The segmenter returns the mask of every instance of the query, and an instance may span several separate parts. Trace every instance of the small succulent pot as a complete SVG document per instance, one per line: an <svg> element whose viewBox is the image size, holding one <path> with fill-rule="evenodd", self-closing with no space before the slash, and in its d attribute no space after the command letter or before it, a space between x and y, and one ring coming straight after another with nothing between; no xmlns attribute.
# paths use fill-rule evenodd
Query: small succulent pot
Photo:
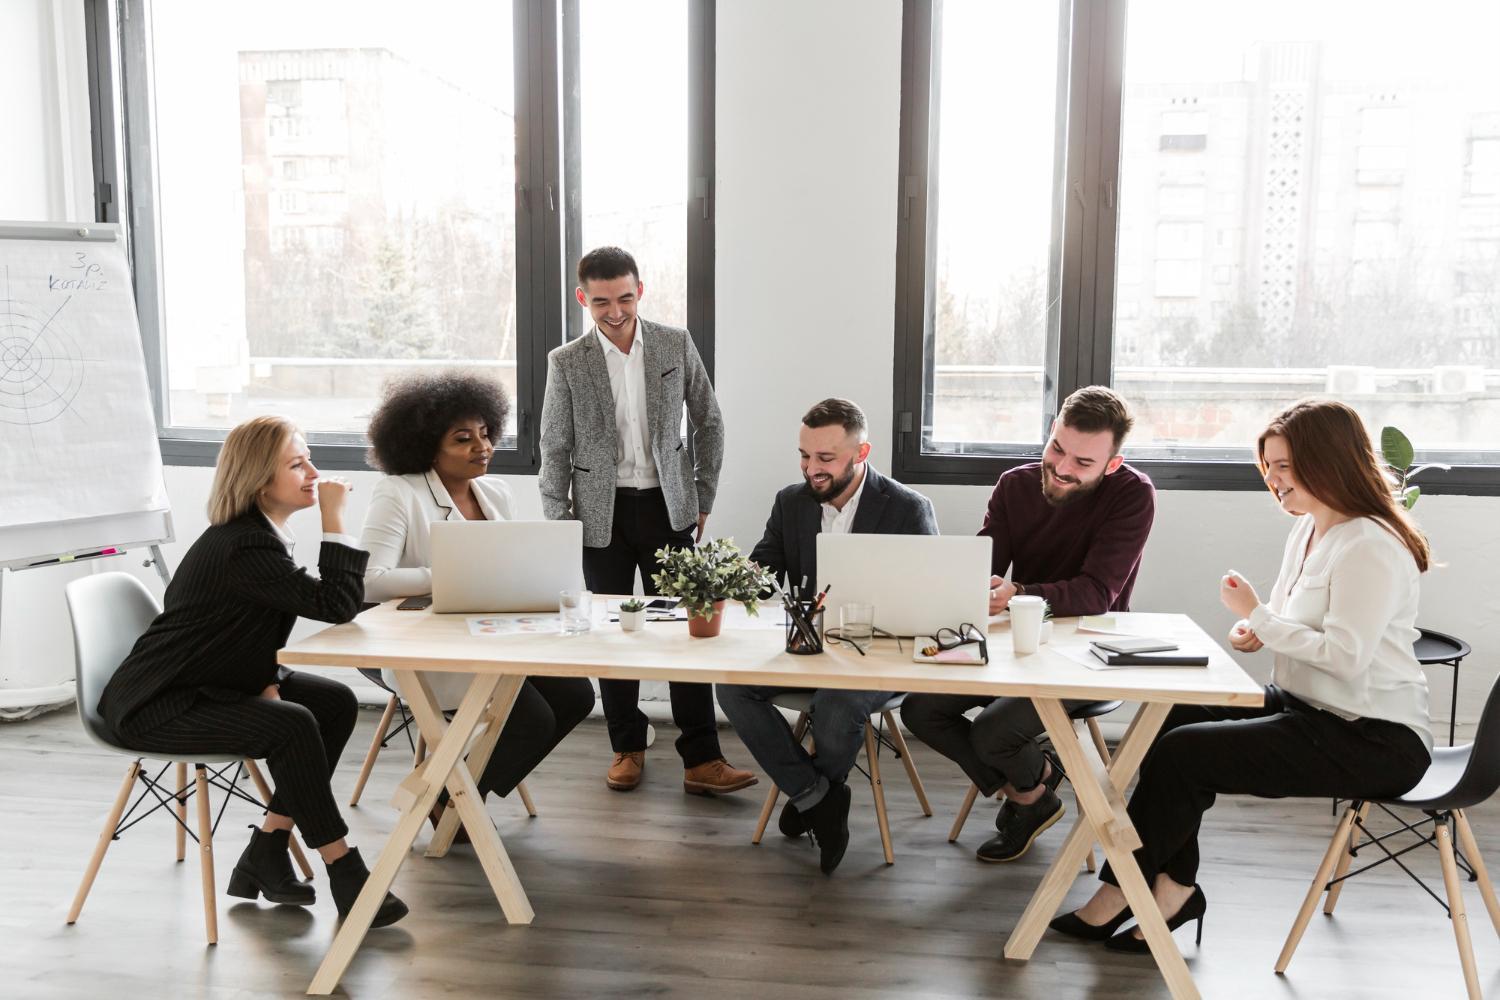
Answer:
<svg viewBox="0 0 1500 1000"><path fill-rule="evenodd" d="M619 623L623 631L638 631L644 628L647 618L647 613L645 603L637 600L623 601L619 610Z"/></svg>

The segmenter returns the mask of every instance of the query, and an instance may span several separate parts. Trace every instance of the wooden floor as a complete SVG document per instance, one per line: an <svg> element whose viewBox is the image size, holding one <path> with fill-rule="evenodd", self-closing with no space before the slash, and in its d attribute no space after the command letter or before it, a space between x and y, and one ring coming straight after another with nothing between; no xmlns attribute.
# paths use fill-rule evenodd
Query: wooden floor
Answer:
<svg viewBox="0 0 1500 1000"><path fill-rule="evenodd" d="M493 800L489 806L537 913L531 927L507 927L467 846L438 861L412 854L395 883L413 913L402 925L372 932L341 986L351 997L622 997L745 998L1166 997L1150 957L1124 956L1048 934L1029 964L1004 961L1001 946L1063 836L1058 826L1019 864L983 865L971 853L991 829L994 805L979 805L958 845L944 839L966 787L956 769L921 744L913 747L937 815L923 819L900 766L885 758L896 865L883 866L870 796L857 785L849 854L832 879L818 874L816 850L769 831L762 846L749 844L765 785L719 800L683 795L668 728L650 753L644 786L629 795L606 790L607 739L601 721L590 720L528 782L541 816L529 821L516 800ZM296 997L305 989L334 932L334 912L318 862L318 904L310 909L244 903L221 893L256 815L249 806L232 805L219 832L220 943L205 947L197 861L175 864L171 823L157 815L114 844L78 925L64 925L67 906L127 762L87 744L70 712L0 729L0 995L19 998ZM1327 802L1225 799L1207 816L1202 879L1210 902L1201 949L1184 929L1177 934L1204 997L1461 997L1464 986L1449 923L1438 906L1390 865L1348 885L1335 918L1316 916L1286 977L1276 977L1272 964L1334 824ZM409 757L403 745L384 754L359 809L347 810L353 839L371 863L394 819L387 800ZM1480 975L1487 992L1500 997L1500 946L1472 883L1466 889ZM334 784L347 797L378 714L365 711ZM1500 869L1500 807L1470 813L1492 869ZM1424 848L1412 863L1442 891L1436 853ZM728 730L722 736L731 761L753 763ZM1069 898L1076 904L1093 888L1087 876Z"/></svg>

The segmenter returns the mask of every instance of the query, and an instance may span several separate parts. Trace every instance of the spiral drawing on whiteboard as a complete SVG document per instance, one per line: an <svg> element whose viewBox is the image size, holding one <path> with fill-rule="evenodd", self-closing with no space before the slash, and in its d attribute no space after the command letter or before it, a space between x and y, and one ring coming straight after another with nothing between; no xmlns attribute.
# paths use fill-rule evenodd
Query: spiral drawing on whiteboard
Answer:
<svg viewBox="0 0 1500 1000"><path fill-rule="evenodd" d="M66 314L71 295L48 314L31 303L12 299L0 299L0 423L34 426L55 420L69 411L84 382L86 362L66 324Z"/></svg>

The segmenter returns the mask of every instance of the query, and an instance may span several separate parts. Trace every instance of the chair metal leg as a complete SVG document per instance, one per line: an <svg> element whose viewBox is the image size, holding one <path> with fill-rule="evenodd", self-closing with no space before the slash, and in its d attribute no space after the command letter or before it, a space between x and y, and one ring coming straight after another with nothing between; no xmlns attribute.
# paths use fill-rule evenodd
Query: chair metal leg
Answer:
<svg viewBox="0 0 1500 1000"><path fill-rule="evenodd" d="M524 781L517 783L516 790L525 809L529 817L534 818L538 815L537 811Z"/></svg>
<svg viewBox="0 0 1500 1000"><path fill-rule="evenodd" d="M187 811L186 796L187 788L187 767L186 762L178 762L176 766L175 790L177 821L175 833L176 861L180 862L185 859L185 855Z"/></svg>
<svg viewBox="0 0 1500 1000"><path fill-rule="evenodd" d="M272 796L271 790L255 761L251 759L245 759L244 765L264 804L268 807ZM296 836L289 836L289 850L293 859L303 874L304 879L310 881L314 879L314 873L300 845Z"/></svg>
<svg viewBox="0 0 1500 1000"><path fill-rule="evenodd" d="M1470 826L1466 814L1463 810L1455 810L1453 814L1456 824L1459 844L1476 876L1480 891L1496 932L1500 936L1500 901L1497 897Z"/></svg>
<svg viewBox="0 0 1500 1000"><path fill-rule="evenodd" d="M399 700L398 696L392 695L385 708L368 751L349 802L350 807L356 807L359 801L389 728Z"/></svg>
<svg viewBox="0 0 1500 1000"><path fill-rule="evenodd" d="M1275 971L1280 974L1285 972L1332 873L1340 853L1347 849L1349 832L1353 824L1356 812L1352 805L1344 813L1313 879L1304 900L1275 965Z"/></svg>
<svg viewBox="0 0 1500 1000"><path fill-rule="evenodd" d="M979 790L976 784L971 783L967 793L948 835L948 843L956 842L978 796Z"/></svg>
<svg viewBox="0 0 1500 1000"><path fill-rule="evenodd" d="M1471 1000L1478 1000L1482 997L1462 893L1462 882L1459 875L1454 854L1450 827L1451 819L1445 816L1437 821L1436 834L1453 929L1459 953L1468 994Z"/></svg>
<svg viewBox="0 0 1500 1000"><path fill-rule="evenodd" d="M1370 808L1370 803L1366 802L1359 809L1355 823L1351 825L1345 848L1341 854L1331 879L1340 880L1347 873L1359 842L1360 830L1359 824L1367 818ZM1323 912L1327 915L1333 914L1344 884L1344 881L1335 881L1328 888Z"/></svg>
<svg viewBox="0 0 1500 1000"><path fill-rule="evenodd" d="M73 924L78 919L104 857L115 836L116 828L127 804L131 789L141 770L141 762L138 758L128 767L115 799L102 827L99 837L69 911L66 923Z"/></svg>
<svg viewBox="0 0 1500 1000"><path fill-rule="evenodd" d="M757 826L752 837L751 843L756 845L760 843L773 811L780 791L773 782L768 782L770 786L758 820ZM800 744L807 732L809 721L808 713L799 713L793 731L794 741Z"/></svg>
<svg viewBox="0 0 1500 1000"><path fill-rule="evenodd" d="M212 843L212 820L208 792L208 785L205 767L199 763L196 767L196 793L198 801L199 840L205 924L208 942L211 946L217 944L217 924L216 897Z"/></svg>
<svg viewBox="0 0 1500 1000"><path fill-rule="evenodd" d="M865 746L868 766L878 825L886 864L891 866L894 862L884 791L879 766L879 744L876 738L874 727L867 720L865 728Z"/></svg>
<svg viewBox="0 0 1500 1000"><path fill-rule="evenodd" d="M884 721L889 730L891 741L901 759L925 817L931 817L933 813L923 785L903 735L891 712L887 711L882 713Z"/></svg>

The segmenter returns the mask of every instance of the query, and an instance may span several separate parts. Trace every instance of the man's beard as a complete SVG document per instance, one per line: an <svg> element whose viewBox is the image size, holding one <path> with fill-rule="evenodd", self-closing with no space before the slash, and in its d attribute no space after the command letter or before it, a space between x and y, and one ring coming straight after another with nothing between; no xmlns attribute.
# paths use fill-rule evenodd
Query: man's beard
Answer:
<svg viewBox="0 0 1500 1000"><path fill-rule="evenodd" d="M1070 505L1085 498L1097 489L1104 482L1102 475L1092 481L1086 482L1078 480L1073 483L1064 491L1056 493L1049 490L1049 481L1057 482L1058 478L1054 467L1043 460L1043 474L1041 480L1041 491L1045 500L1050 506L1059 507Z"/></svg>
<svg viewBox="0 0 1500 1000"><path fill-rule="evenodd" d="M851 459L844 473L832 480L826 490L820 491L813 486L811 478L804 474L804 488L806 493L821 503L826 502L839 495L853 482L856 474L855 461Z"/></svg>

